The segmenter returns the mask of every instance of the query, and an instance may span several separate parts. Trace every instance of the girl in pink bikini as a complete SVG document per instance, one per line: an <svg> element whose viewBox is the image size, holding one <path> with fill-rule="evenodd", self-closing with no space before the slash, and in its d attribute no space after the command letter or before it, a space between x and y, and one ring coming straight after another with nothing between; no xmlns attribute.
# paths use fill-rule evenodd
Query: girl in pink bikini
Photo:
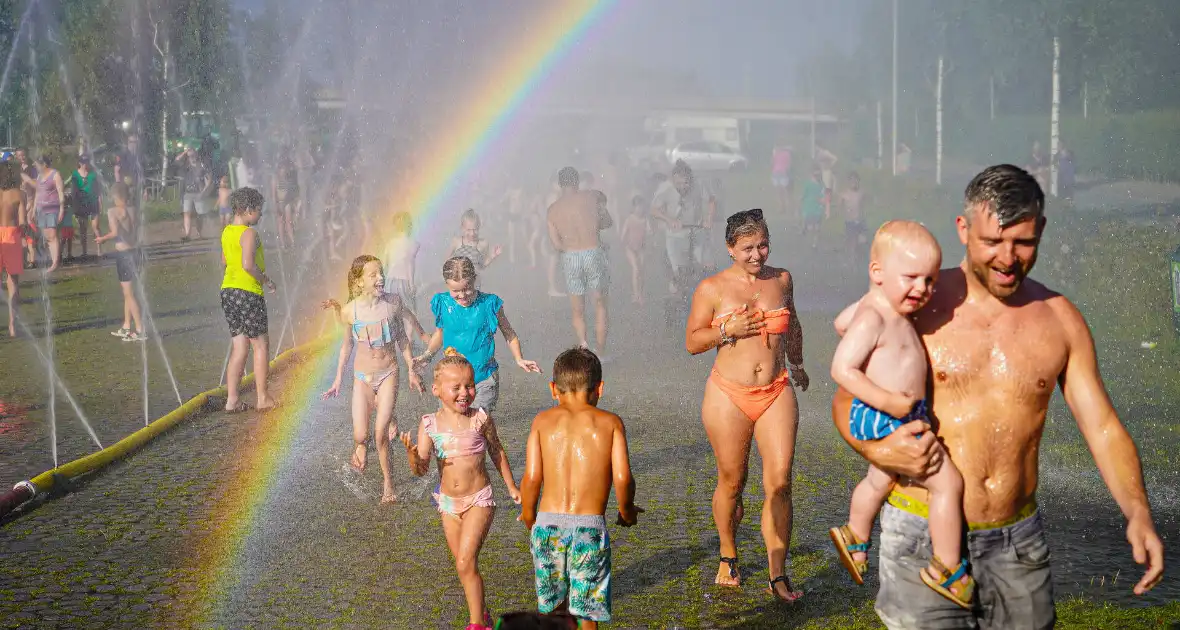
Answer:
<svg viewBox="0 0 1180 630"><path fill-rule="evenodd" d="M495 510L492 487L485 464L486 456L490 454L514 502L519 505L521 498L507 457L498 438L495 424L485 409L472 407L476 396L474 368L463 356L448 347L445 357L435 366L432 392L440 400L440 410L422 417L415 446L408 432L401 434L401 441L406 448L412 472L419 477L427 473L432 452L437 459L441 477L440 486L433 495L441 516L444 533L466 596L469 612L468 630L491 629L491 615L484 604L484 584L477 565L478 555L491 525Z"/></svg>
<svg viewBox="0 0 1180 630"><path fill-rule="evenodd" d="M398 435L393 417L397 396L399 368L395 354L399 351L408 368L408 380L410 387L420 392L425 391L414 369L410 344L405 331L417 325L416 317L403 306L400 296L384 292L384 275L381 262L372 255L360 255L353 262L347 276L349 300L343 307L329 299L323 306L336 309L341 322L349 326L343 341L335 380L331 388L323 395L324 399L339 395L345 365L355 345L357 350L353 368L355 379L352 400L353 435L355 443L350 465L358 474L363 472L367 460L369 418L376 411L375 439L383 480L382 504L396 502L390 467L389 442Z"/></svg>

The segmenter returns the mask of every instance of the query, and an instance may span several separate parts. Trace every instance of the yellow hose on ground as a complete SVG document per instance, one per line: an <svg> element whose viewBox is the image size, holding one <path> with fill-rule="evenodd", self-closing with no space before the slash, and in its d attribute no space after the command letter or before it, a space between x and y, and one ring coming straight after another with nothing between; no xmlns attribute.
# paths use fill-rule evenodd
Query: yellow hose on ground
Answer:
<svg viewBox="0 0 1180 630"><path fill-rule="evenodd" d="M116 443L101 450L43 473L30 480L36 494L48 493L53 487L55 478L74 478L97 470L131 453L180 422L201 412L210 398L227 395L227 386L223 386L197 394L177 408ZM314 341L285 351L269 363L271 372L277 372L301 355L310 355L331 341L333 337L323 337ZM252 372L241 380L241 388L247 388L254 383L255 376Z"/></svg>

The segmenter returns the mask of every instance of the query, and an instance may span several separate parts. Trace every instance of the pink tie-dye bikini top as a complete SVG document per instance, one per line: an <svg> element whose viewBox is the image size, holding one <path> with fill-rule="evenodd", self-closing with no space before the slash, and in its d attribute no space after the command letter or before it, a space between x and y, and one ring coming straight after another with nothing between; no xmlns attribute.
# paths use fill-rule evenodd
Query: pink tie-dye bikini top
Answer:
<svg viewBox="0 0 1180 630"><path fill-rule="evenodd" d="M437 457L443 459L458 457L483 455L487 449L487 441L482 432L484 427L488 421L488 416L485 410L479 409L472 418L473 422L470 430L451 432L440 432L437 427L436 414L423 415L422 424L434 444Z"/></svg>

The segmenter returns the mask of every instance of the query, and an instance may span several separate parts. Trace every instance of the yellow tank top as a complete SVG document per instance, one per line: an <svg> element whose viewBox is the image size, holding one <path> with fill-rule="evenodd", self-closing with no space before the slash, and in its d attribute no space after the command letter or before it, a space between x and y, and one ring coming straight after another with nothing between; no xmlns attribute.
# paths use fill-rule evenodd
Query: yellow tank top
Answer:
<svg viewBox="0 0 1180 630"><path fill-rule="evenodd" d="M261 284L242 268L242 251L241 240L243 233L251 226L230 224L224 228L221 238L221 242L223 253L223 260L226 266L224 278L221 288L229 288L238 289L262 295L263 291ZM262 245L258 239L255 254L255 263L258 269L265 273L265 264Z"/></svg>

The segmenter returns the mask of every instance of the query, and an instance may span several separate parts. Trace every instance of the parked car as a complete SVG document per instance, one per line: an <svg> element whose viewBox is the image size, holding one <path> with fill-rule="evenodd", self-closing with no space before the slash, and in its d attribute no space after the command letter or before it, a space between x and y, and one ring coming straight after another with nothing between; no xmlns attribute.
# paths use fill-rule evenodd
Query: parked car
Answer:
<svg viewBox="0 0 1180 630"><path fill-rule="evenodd" d="M703 141L681 143L668 150L667 154L669 163L673 164L679 160L683 160L695 171L736 171L745 170L748 165L748 159L742 154L719 142Z"/></svg>

